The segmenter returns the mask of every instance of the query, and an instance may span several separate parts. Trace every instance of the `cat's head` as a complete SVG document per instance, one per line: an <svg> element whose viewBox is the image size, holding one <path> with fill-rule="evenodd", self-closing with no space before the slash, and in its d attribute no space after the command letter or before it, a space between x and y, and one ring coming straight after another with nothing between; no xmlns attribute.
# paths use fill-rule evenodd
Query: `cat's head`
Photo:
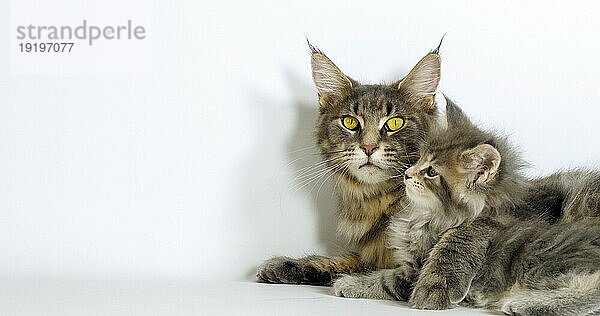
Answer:
<svg viewBox="0 0 600 316"><path fill-rule="evenodd" d="M361 184L376 184L389 180L409 167L418 157L418 146L433 123L437 113L434 95L440 79L440 58L437 49L423 57L404 79L389 85L364 85L348 77L324 54L319 50L310 45L312 53L312 73L319 97L320 114L316 127L316 135L317 143L326 162L342 176Z"/></svg>
<svg viewBox="0 0 600 316"><path fill-rule="evenodd" d="M471 214L462 214L471 217L477 216L485 206L492 208L509 208L520 202L525 181L521 171L524 164L519 155L504 137L479 129L451 100L447 99L446 112L447 128L432 131L426 141L421 147L419 160L405 172L405 183L407 196L414 205L440 210L446 213L456 210Z"/></svg>

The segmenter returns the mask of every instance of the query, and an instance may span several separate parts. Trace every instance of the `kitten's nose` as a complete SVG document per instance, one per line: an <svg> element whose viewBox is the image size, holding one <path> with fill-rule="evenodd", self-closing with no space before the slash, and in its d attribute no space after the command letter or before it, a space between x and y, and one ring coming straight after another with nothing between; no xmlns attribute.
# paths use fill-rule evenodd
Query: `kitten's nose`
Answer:
<svg viewBox="0 0 600 316"><path fill-rule="evenodd" d="M371 154L379 147L376 145L363 145L359 146L361 147L367 156L373 155Z"/></svg>
<svg viewBox="0 0 600 316"><path fill-rule="evenodd" d="M405 171L404 176L405 180L409 179L415 176L415 170L417 170L413 167L410 167Z"/></svg>

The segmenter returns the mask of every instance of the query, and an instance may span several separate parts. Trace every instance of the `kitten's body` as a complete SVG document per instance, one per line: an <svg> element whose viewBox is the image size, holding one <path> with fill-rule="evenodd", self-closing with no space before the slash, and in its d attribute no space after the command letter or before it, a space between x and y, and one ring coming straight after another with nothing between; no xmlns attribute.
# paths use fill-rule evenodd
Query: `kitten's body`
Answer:
<svg viewBox="0 0 600 316"><path fill-rule="evenodd" d="M473 306L499 310L511 315L586 315L600 310L600 218L589 218L584 221L560 223L552 225L545 221L533 221L527 222L513 221L499 227L491 240L488 253L473 281L463 304Z"/></svg>
<svg viewBox="0 0 600 316"><path fill-rule="evenodd" d="M349 249L356 249L334 257L312 256L296 259L285 257L277 257L269 260L259 267L257 274L259 282L328 285L337 275L394 267L395 263L389 248L386 233L390 218L400 209L400 202L404 195L404 185L393 177L418 159L418 144L435 123L437 116L434 94L440 78L440 60L437 49L423 57L405 78L398 82L388 85L362 85L348 77L319 50L311 46L313 77L319 95L320 113L315 132L317 143L325 162L338 177L338 231L349 240Z"/></svg>
<svg viewBox="0 0 600 316"><path fill-rule="evenodd" d="M570 222L592 217L596 217L600 216L600 172L582 169L563 171L557 172L549 176L532 180L532 184L529 190L527 199L536 208L547 213L553 221L562 222Z"/></svg>
<svg viewBox="0 0 600 316"><path fill-rule="evenodd" d="M540 187L527 181L520 171L521 161L503 139L481 131L471 124L456 106L448 103L449 129L443 134L435 134L429 140L419 162L407 170L407 195L406 208L394 217L391 224L390 239L398 265L395 269L381 270L365 276L349 276L339 279L334 285L334 292L339 296L408 300L417 308L446 309L458 303L500 310L512 315L583 315L600 309L600 219L589 218L584 221L560 221L552 226L546 218L539 217L539 200L532 204L524 202ZM565 206L566 214L582 214L577 208ZM440 171L430 174L432 167ZM585 213L591 209L587 203Z"/></svg>

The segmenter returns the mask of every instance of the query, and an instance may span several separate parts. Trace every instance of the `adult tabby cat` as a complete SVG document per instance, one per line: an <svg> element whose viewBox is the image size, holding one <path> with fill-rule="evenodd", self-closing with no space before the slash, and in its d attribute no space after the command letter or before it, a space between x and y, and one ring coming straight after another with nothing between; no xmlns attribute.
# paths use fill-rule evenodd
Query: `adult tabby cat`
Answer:
<svg viewBox="0 0 600 316"><path fill-rule="evenodd" d="M600 218L551 224L545 219L534 216L537 211L526 203L530 183L520 172L522 161L505 139L479 129L471 123L457 106L447 101L447 129L433 133L422 148L420 160L405 172L406 198L403 211L395 215L390 226L390 241L398 266L394 269L380 270L367 275L341 277L334 283L334 291L338 296L407 300L416 308L444 309L460 304L499 310L511 315L586 315L600 310Z"/></svg>
<svg viewBox="0 0 600 316"><path fill-rule="evenodd" d="M260 282L300 284L329 285L338 274L354 273L379 268L391 268L395 266L387 240L386 232L391 217L398 210L404 194L404 184L393 177L407 168L418 158L418 145L436 120L437 112L434 95L440 79L440 58L438 52L439 47L422 58L403 80L387 85L371 85L361 84L347 76L324 54L309 43L311 50L312 75L318 94L320 116L316 124L316 140L324 160L339 175L338 198L338 231L350 240L349 249L357 249L334 257L312 256L296 259L285 257L278 257L268 260L258 268L257 277Z"/></svg>

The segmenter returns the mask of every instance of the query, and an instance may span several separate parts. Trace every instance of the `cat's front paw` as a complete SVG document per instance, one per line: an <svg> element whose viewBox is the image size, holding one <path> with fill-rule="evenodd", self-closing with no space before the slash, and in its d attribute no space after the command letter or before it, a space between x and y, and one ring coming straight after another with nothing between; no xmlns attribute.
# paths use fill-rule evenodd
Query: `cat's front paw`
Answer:
<svg viewBox="0 0 600 316"><path fill-rule="evenodd" d="M451 308L455 305L451 303L449 292L445 281L435 278L429 279L424 281L421 277L414 288L414 289L409 302L413 308L419 309L438 310L442 310Z"/></svg>
<svg viewBox="0 0 600 316"><path fill-rule="evenodd" d="M303 276L302 267L298 260L287 257L276 257L266 261L258 267L256 276L259 282L268 283L300 284L304 280Z"/></svg>
<svg viewBox="0 0 600 316"><path fill-rule="evenodd" d="M334 295L341 297L352 298L370 298L366 291L368 287L365 286L365 281L364 283L361 276L354 276L346 275L339 278L334 282L332 291Z"/></svg>
<svg viewBox="0 0 600 316"><path fill-rule="evenodd" d="M287 257L276 257L266 261L258 267L256 276L259 282L268 283L295 284L330 285L333 278L332 272L317 267L309 262Z"/></svg>

